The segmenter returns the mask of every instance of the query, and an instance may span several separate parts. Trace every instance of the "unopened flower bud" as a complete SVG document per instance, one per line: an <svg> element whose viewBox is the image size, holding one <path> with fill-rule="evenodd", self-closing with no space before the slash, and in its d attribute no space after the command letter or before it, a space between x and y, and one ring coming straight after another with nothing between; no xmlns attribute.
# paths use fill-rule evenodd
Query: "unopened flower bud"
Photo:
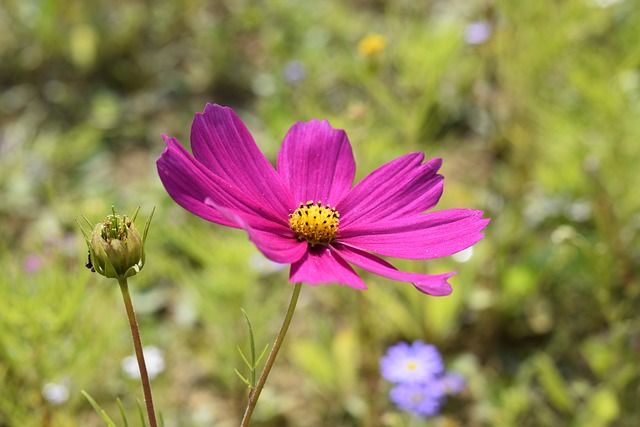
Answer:
<svg viewBox="0 0 640 427"><path fill-rule="evenodd" d="M106 219L96 224L90 236L82 229L89 251L89 257L86 267L106 277L122 279L130 277L136 274L144 267L145 259L144 244L153 212L153 210L145 225L142 236L138 231L134 223L139 210L138 208L131 219L125 215L121 216L116 213L112 207L112 214L108 215ZM88 224L92 225L85 218Z"/></svg>

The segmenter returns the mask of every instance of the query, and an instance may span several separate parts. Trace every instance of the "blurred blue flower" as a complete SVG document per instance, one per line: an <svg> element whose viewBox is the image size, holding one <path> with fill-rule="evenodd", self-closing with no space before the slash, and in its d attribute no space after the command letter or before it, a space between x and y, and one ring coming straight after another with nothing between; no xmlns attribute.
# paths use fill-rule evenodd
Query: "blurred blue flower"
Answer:
<svg viewBox="0 0 640 427"><path fill-rule="evenodd" d="M437 415L444 400L444 395L441 388L436 385L438 384L430 381L425 383L407 383L399 384L390 391L390 400L399 408L415 415L426 417Z"/></svg>
<svg viewBox="0 0 640 427"><path fill-rule="evenodd" d="M467 44L473 45L480 44L484 42L491 36L492 32L492 28L490 24L486 21L481 20L479 21L475 21L471 23L466 27L465 32L465 40Z"/></svg>
<svg viewBox="0 0 640 427"><path fill-rule="evenodd" d="M411 344L403 342L390 347L380 363L382 377L391 382L404 383L416 383L420 382L431 381L443 372L444 368L442 359L438 351L435 346L427 344L421 341L416 341Z"/></svg>
<svg viewBox="0 0 640 427"><path fill-rule="evenodd" d="M395 384L389 395L391 401L400 409L416 416L427 417L437 415L447 396L459 393L463 390L466 384L464 378L457 374L449 372L445 372L442 358L436 347L418 340L410 344L403 342L390 347L380 362L381 372L382 377Z"/></svg>

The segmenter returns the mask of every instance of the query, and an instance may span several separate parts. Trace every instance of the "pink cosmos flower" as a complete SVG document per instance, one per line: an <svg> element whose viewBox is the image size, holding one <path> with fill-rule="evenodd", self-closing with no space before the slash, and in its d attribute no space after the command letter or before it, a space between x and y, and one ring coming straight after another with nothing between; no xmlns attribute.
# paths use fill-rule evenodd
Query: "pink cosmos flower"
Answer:
<svg viewBox="0 0 640 427"><path fill-rule="evenodd" d="M157 162L159 175L169 195L186 210L209 221L226 226L244 229L251 240L265 256L275 262L291 264L290 282L339 283L359 289L368 289L351 264L386 278L411 283L422 292L433 295L448 295L452 289L447 279L456 273L429 275L399 271L377 255L418 260L447 256L471 246L483 237L481 231L490 220L482 218L482 210L455 209L423 213L435 206L442 193L443 177L437 174L442 160L434 159L423 163L424 153L407 154L378 168L353 187L356 168L351 146L345 132L331 127L327 121L298 122L292 126L285 138L277 158L277 168L273 167L259 149L242 121L231 108L208 104L203 113L196 113L191 130L192 156L175 138L163 136L167 146Z"/></svg>

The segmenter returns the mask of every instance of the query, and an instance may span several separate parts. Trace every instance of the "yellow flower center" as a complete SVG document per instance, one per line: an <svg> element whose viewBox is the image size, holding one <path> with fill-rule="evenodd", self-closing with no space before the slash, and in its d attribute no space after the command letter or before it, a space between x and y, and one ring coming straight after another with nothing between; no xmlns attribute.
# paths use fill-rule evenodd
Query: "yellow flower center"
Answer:
<svg viewBox="0 0 640 427"><path fill-rule="evenodd" d="M335 239L338 231L339 219L340 215L335 208L332 208L327 204L323 206L321 201L315 203L311 200L304 204L300 203L299 208L289 215L289 221L290 227L297 235L300 241L305 240L313 246L317 244L321 244L326 245Z"/></svg>
<svg viewBox="0 0 640 427"><path fill-rule="evenodd" d="M417 369L417 363L414 361L409 361L406 366L408 370L410 370L412 371Z"/></svg>

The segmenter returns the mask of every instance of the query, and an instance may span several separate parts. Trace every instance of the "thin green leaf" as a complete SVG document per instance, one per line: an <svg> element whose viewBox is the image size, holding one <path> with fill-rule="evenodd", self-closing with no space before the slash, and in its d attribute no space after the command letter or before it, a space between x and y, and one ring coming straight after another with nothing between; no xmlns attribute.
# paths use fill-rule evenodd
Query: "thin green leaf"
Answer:
<svg viewBox="0 0 640 427"><path fill-rule="evenodd" d="M241 310L247 323L249 330L250 345L251 353L251 366L252 380L251 382L254 387L256 383L256 359L255 344L253 331L251 323L248 315L242 307Z"/></svg>
<svg viewBox="0 0 640 427"><path fill-rule="evenodd" d="M86 391L82 390L81 391L81 392L86 399L87 399L94 409L102 419L106 422L109 427L117 427L117 425L97 403Z"/></svg>
<svg viewBox="0 0 640 427"><path fill-rule="evenodd" d="M142 243L144 245L146 241L147 236L151 221L153 217L155 210L155 206L154 206L145 224L143 232ZM137 212L136 210L136 216L137 214L138 210Z"/></svg>
<svg viewBox="0 0 640 427"><path fill-rule="evenodd" d="M86 217L87 216L82 215L82 217L88 225L90 230L91 230L95 227L94 226Z"/></svg>
<svg viewBox="0 0 640 427"><path fill-rule="evenodd" d="M88 233L76 218L75 223L76 221L76 223L80 229L82 234L85 239L85 240L88 244L90 242L89 235L91 234L90 230ZM83 216L84 220L88 222L88 220Z"/></svg>
<svg viewBox="0 0 640 427"><path fill-rule="evenodd" d="M254 370L256 370L264 356L266 355L269 348L269 344L266 344L264 349L258 358L254 367Z"/></svg>
<svg viewBox="0 0 640 427"><path fill-rule="evenodd" d="M132 222L135 222L136 219L140 209L140 206L138 206L136 210L134 212L132 216Z"/></svg>
<svg viewBox="0 0 640 427"><path fill-rule="evenodd" d="M237 346L237 349L242 359L247 367L251 370L253 370L253 368L249 362L239 346Z"/></svg>
<svg viewBox="0 0 640 427"><path fill-rule="evenodd" d="M238 376L249 388L253 389L253 385L236 369L234 369L235 372Z"/></svg>
<svg viewBox="0 0 640 427"><path fill-rule="evenodd" d="M241 310L244 316L248 326L249 330L250 345L251 351L251 356L252 366L255 366L255 344L253 331L251 323L247 313L246 312L242 307Z"/></svg>
<svg viewBox="0 0 640 427"><path fill-rule="evenodd" d="M120 398L117 398L117 401L120 412L123 420L124 426L124 427L128 427L128 422L124 408Z"/></svg>

